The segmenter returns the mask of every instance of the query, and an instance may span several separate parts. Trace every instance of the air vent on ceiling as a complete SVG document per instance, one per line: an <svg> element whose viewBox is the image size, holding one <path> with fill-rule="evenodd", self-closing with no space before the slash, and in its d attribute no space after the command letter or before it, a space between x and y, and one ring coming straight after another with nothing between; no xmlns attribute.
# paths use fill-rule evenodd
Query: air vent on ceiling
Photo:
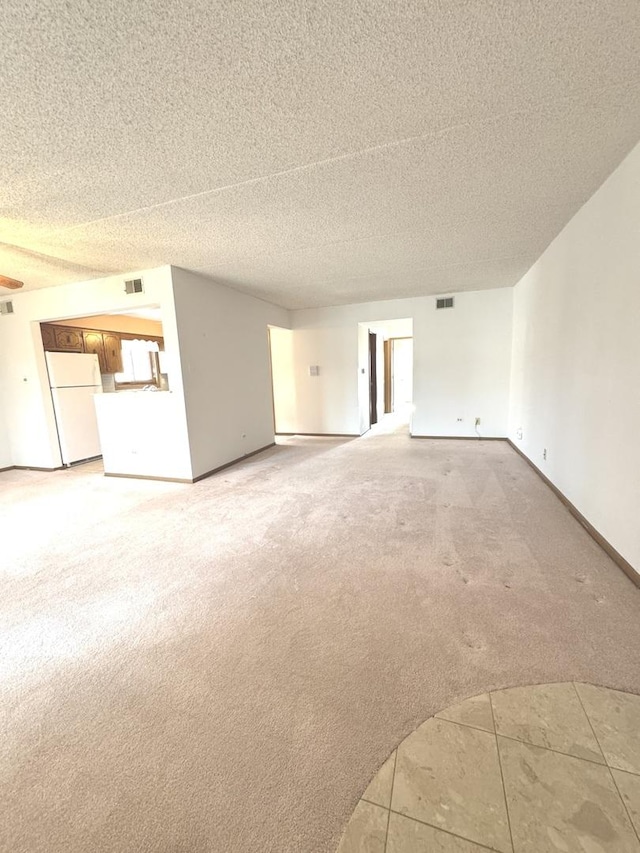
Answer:
<svg viewBox="0 0 640 853"><path fill-rule="evenodd" d="M14 313L13 304L11 301L4 301L0 303L0 314L5 315Z"/></svg>
<svg viewBox="0 0 640 853"><path fill-rule="evenodd" d="M143 293L143 284L142 279L133 279L125 281L125 292L128 294L139 293Z"/></svg>
<svg viewBox="0 0 640 853"><path fill-rule="evenodd" d="M454 297L445 297L443 298L437 298L436 303L436 309L440 309L453 308L454 306Z"/></svg>

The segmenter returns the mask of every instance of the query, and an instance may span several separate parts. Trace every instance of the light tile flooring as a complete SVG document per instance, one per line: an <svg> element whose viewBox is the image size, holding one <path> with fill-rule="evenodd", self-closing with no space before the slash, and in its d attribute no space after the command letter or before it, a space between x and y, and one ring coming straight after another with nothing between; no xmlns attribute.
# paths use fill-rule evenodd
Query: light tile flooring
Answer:
<svg viewBox="0 0 640 853"><path fill-rule="evenodd" d="M508 689L474 697L437 714L405 739L381 767L360 800L346 828L337 853L482 853L487 850L515 853L640 853L640 696L580 683L560 683Z"/></svg>

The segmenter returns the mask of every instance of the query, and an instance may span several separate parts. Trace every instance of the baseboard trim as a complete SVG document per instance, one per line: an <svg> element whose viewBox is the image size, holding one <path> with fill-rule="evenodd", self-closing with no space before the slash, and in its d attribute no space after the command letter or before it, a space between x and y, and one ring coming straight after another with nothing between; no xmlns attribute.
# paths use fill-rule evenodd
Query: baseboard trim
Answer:
<svg viewBox="0 0 640 853"><path fill-rule="evenodd" d="M7 472L5 471L15 470L15 466L11 465L6 467L0 468L0 473Z"/></svg>
<svg viewBox="0 0 640 853"><path fill-rule="evenodd" d="M594 540L627 576L636 587L640 588L640 574L633 567L599 532L561 491L508 437L506 441L517 454L522 457L566 507Z"/></svg>
<svg viewBox="0 0 640 853"><path fill-rule="evenodd" d="M409 437L416 439L443 440L462 440L469 441L467 440L486 441L507 441L507 437L497 436L463 436L421 435L413 434Z"/></svg>
<svg viewBox="0 0 640 853"><path fill-rule="evenodd" d="M275 446L275 441L274 441L258 449L243 455L233 460L194 478L190 482L195 483L200 481L241 462L268 449Z"/></svg>
<svg viewBox="0 0 640 853"><path fill-rule="evenodd" d="M105 472L105 477L110 477L157 481L185 484L191 485L211 476L218 472L237 464L274 446L275 446L275 441L258 449L246 454L194 478L176 478L155 476Z"/></svg>
<svg viewBox="0 0 640 853"><path fill-rule="evenodd" d="M53 472L57 471L64 470L64 466L50 467L29 466L15 465L11 467L15 470L26 470L42 472ZM11 470L9 469L3 469L6 470Z"/></svg>
<svg viewBox="0 0 640 853"><path fill-rule="evenodd" d="M356 438L360 437L360 434L334 433L314 433L292 432L278 432L275 436L280 436L291 437L295 436L314 437L346 438Z"/></svg>
<svg viewBox="0 0 640 853"><path fill-rule="evenodd" d="M141 475L122 473L104 472L105 477L129 479L153 481L177 483L182 484L192 484L194 481L190 478L176 478L146 475Z"/></svg>

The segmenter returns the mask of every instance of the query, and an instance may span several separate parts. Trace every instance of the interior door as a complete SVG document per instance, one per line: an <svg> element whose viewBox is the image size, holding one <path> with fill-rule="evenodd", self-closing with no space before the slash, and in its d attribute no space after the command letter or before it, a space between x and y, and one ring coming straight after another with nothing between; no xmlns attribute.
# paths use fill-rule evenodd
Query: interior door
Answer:
<svg viewBox="0 0 640 853"><path fill-rule="evenodd" d="M370 402L369 410L370 418L370 427L377 423L377 359L376 355L377 349L377 337L375 333L369 332L369 380L370 394L369 392Z"/></svg>

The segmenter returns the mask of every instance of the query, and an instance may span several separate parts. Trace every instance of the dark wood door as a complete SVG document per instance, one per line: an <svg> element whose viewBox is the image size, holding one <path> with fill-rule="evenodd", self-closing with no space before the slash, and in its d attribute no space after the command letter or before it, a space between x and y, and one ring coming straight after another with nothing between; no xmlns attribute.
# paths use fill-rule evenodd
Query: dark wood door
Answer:
<svg viewBox="0 0 640 853"><path fill-rule="evenodd" d="M78 329L69 327L54 327L55 331L55 338L56 348L61 351L80 352L84 352L83 336L82 329Z"/></svg>
<svg viewBox="0 0 640 853"><path fill-rule="evenodd" d="M41 324L41 332L44 350L49 351L57 350L55 332L55 327L50 325Z"/></svg>
<svg viewBox="0 0 640 853"><path fill-rule="evenodd" d="M105 373L118 373L122 372L122 353L121 340L118 335L109 333L104 333L103 337L104 345L106 368Z"/></svg>
<svg viewBox="0 0 640 853"><path fill-rule="evenodd" d="M377 364L376 351L377 337L375 333L369 332L369 372L370 394L370 425L372 426L377 423Z"/></svg>
<svg viewBox="0 0 640 853"><path fill-rule="evenodd" d="M97 354L100 368L100 373L107 373L103 337L101 332L85 331L83 332L84 348L85 353Z"/></svg>

